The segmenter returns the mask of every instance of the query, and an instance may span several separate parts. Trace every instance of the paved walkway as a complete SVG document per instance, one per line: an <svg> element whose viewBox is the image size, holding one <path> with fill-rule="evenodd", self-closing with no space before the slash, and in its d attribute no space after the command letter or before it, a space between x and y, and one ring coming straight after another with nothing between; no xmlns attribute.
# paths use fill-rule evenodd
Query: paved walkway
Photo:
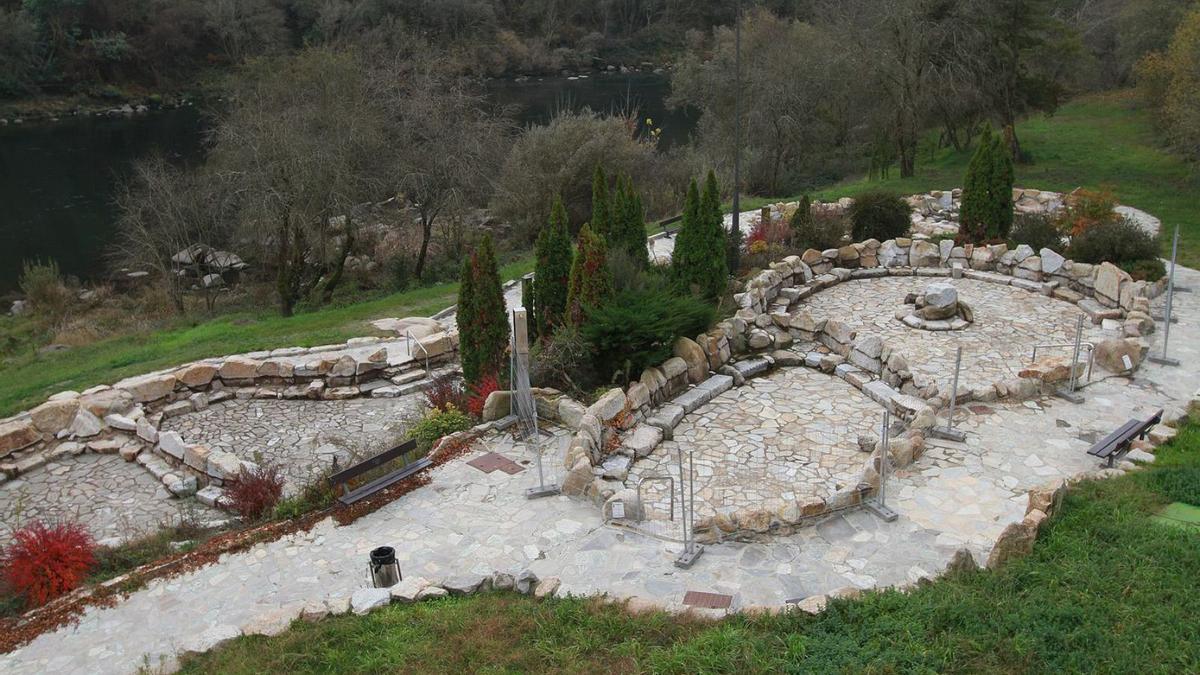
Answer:
<svg viewBox="0 0 1200 675"><path fill-rule="evenodd" d="M532 472L485 474L466 464L467 457L434 471L432 483L345 528L326 520L311 532L268 543L177 578L155 582L114 608L89 610L79 625L47 634L0 660L0 669L17 673L71 672L126 673L184 649L202 649L272 609L301 602L348 596L364 584L363 565L368 550L381 543L397 546L405 573L443 580L457 574L530 569L539 575L561 577L560 593L638 596L677 605L687 589L733 594L735 607L782 602L843 588L907 583L940 571L957 548L965 544L982 559L1001 528L1023 515L1024 491L1048 479L1095 467L1084 452L1089 443L1132 416L1162 406L1182 407L1200 383L1200 292L1176 297L1180 322L1173 328L1173 354L1185 362L1181 369L1146 364L1133 380L1111 377L1085 388L1085 403L1076 406L1056 399L982 408L965 416L962 425L969 433L966 444L942 444L891 482L892 504L902 515L895 523L883 523L861 511L848 512L794 535L759 544L728 544L710 547L694 568L684 572L671 566L678 545L602 525L596 507L561 497L527 502L522 492L533 480ZM495 438L489 449L528 460L508 439ZM1179 276L1182 283L1200 290L1200 273L1189 270Z"/></svg>

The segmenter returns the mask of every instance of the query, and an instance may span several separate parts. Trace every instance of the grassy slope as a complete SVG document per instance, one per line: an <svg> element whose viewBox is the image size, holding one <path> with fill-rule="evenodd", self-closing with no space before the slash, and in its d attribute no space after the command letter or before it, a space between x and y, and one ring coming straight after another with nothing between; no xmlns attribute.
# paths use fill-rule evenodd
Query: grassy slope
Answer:
<svg viewBox="0 0 1200 675"><path fill-rule="evenodd" d="M0 365L0 417L31 407L57 391L83 388L199 358L276 347L328 343L371 333L365 321L377 317L428 314L454 302L456 286L446 284L347 306L324 309L287 319L278 318L270 307L257 314L227 316L188 327L120 337L57 354L19 357ZM1200 268L1200 206L1196 205L1197 183L1181 161L1160 149L1145 112L1136 109L1131 94L1119 93L1088 97L1065 105L1054 117L1030 119L1019 128L1025 147L1034 155L1036 164L1018 167L1018 185L1066 191L1079 187L1112 186L1122 202L1160 216L1168 228L1178 222L1183 226L1182 263ZM905 194L960 186L970 154L943 150L922 157L916 178L875 182L852 181L815 193L824 200L849 195L874 187L885 187ZM505 268L505 278L511 278L532 268L528 261ZM751 199L745 201L747 210L772 199Z"/></svg>
<svg viewBox="0 0 1200 675"><path fill-rule="evenodd" d="M39 403L58 391L83 388L207 357L288 346L312 346L343 341L351 337L380 334L365 322L375 318L432 314L456 302L457 283L447 283L342 306L329 307L288 318L279 317L273 307L254 313L231 314L185 327L117 337L62 352L45 355L29 354L12 358L0 367L0 416L11 414ZM530 271L533 265L525 259L501 269L504 278L514 278Z"/></svg>
<svg viewBox="0 0 1200 675"><path fill-rule="evenodd" d="M1178 223L1181 227L1180 263L1195 268L1200 267L1200 205L1196 197L1200 182L1184 162L1163 150L1145 111L1137 108L1133 92L1116 92L1085 97L1065 105L1052 117L1037 116L1020 124L1017 130L1025 149L1033 154L1034 164L1017 166L1017 186L1067 192L1077 187L1111 188L1120 202L1148 212L1162 219L1167 233ZM904 194L960 187L971 154L945 149L919 157L917 176L903 180L894 176L887 181L853 181L816 192L815 196L829 200L880 186ZM748 208L774 200L753 199ZM1164 242L1165 255L1169 255L1169 240Z"/></svg>
<svg viewBox="0 0 1200 675"><path fill-rule="evenodd" d="M1195 579L1200 578L1200 532L1153 524L1148 517L1169 500L1200 502L1200 427L1194 426L1161 452L1154 468L1112 480L1083 484L1070 492L1063 511L1045 526L1032 555L997 572L974 572L943 579L906 595L896 592L872 593L857 601L835 601L823 615L746 619L738 616L715 624L657 616L630 617L610 605L576 599L538 602L504 593L391 607L364 617L341 617L314 624L299 622L279 638L241 638L218 651L188 659L184 673L338 672L998 672L1197 672L1200 667L1200 594L1195 593Z"/></svg>

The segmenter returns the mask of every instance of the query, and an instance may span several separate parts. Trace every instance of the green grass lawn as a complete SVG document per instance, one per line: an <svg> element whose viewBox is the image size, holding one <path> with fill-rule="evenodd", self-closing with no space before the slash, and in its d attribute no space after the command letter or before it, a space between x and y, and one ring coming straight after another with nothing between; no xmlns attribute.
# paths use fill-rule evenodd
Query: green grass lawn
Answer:
<svg viewBox="0 0 1200 675"><path fill-rule="evenodd" d="M582 599L535 600L499 593L390 607L364 617L344 616L312 624L298 622L281 637L243 637L214 652L186 659L183 673L567 672L811 672L815 673L1020 672L1184 673L1200 671L1200 533L1154 523L1153 516L1164 504L1179 500L1200 505L1200 426L1193 426L1160 452L1154 467L1115 479L1081 484L1070 491L1062 511L1044 525L1033 554L996 572L971 572L945 578L907 594L892 591L868 594L859 600L837 600L821 616L736 617L712 624L660 615L633 617L613 606Z"/></svg>
<svg viewBox="0 0 1200 675"><path fill-rule="evenodd" d="M1185 162L1164 150L1145 110L1139 108L1134 92L1116 92L1082 97L1063 106L1052 117L1035 116L1017 126L1023 147L1033 155L1034 164L1016 166L1016 186L1066 192L1078 188L1111 188L1120 202L1160 217L1168 234L1177 223L1181 226L1180 263L1195 268L1200 267L1200 181ZM853 195L872 188L883 188L907 195L930 190L961 187L971 153L944 149L920 154L916 177L903 179L894 176L882 181L855 180L815 192L813 197L827 200ZM745 202L747 210L778 199L752 198ZM1169 235L1164 240L1164 256L1169 256Z"/></svg>
<svg viewBox="0 0 1200 675"><path fill-rule="evenodd" d="M116 337L65 351L41 355L31 352L8 359L0 367L0 416L11 414L38 404L57 391L77 390L202 358L288 346L311 346L340 342L352 337L381 334L366 323L375 318L429 315L456 303L457 283L446 283L346 305L327 307L286 318L280 317L273 306L254 313L235 313L181 327ZM501 268L503 279L515 278L532 270L532 261L523 259Z"/></svg>

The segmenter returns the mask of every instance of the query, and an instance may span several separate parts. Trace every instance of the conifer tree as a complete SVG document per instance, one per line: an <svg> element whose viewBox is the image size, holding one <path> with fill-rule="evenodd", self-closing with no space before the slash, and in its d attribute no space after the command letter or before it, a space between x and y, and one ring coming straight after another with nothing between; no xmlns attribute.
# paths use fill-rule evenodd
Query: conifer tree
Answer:
<svg viewBox="0 0 1200 675"><path fill-rule="evenodd" d="M964 180L960 220L962 233L972 242L981 243L1007 237L1013 223L1012 189L1014 178L1012 159L1002 135L994 134L988 125L981 136L978 147L971 160Z"/></svg>
<svg viewBox="0 0 1200 675"><path fill-rule="evenodd" d="M1007 239L1013 223L1013 209L1012 192L1014 180L1014 169L1012 155L1002 134L998 134L993 139L991 179L992 183L991 193L992 217L988 233L989 239Z"/></svg>
<svg viewBox="0 0 1200 675"><path fill-rule="evenodd" d="M594 172L592 187L592 213L590 223L594 233L606 238L611 235L612 223L612 207L606 175L601 166L597 165Z"/></svg>
<svg viewBox="0 0 1200 675"><path fill-rule="evenodd" d="M457 319L460 336L460 355L464 376L468 383L476 383L488 375L499 375L502 371L510 333L508 317L493 246L490 235L485 236L479 247L464 263Z"/></svg>
<svg viewBox="0 0 1200 675"><path fill-rule="evenodd" d="M811 229L814 223L810 198L806 194L801 196L796 210L789 223L793 242L801 241L804 237Z"/></svg>
<svg viewBox="0 0 1200 675"><path fill-rule="evenodd" d="M644 214L641 197L637 193L630 178L626 174L618 177L616 193L613 202L613 232L609 239L610 249L624 251L638 266L644 266L650 262L646 242Z"/></svg>
<svg viewBox="0 0 1200 675"><path fill-rule="evenodd" d="M572 245L569 233L566 210L560 196L555 201L548 225L540 231L535 247L536 256L534 298L540 335L549 337L557 327L563 324L572 264Z"/></svg>
<svg viewBox="0 0 1200 675"><path fill-rule="evenodd" d="M723 225L719 194L714 173L710 171L706 180L703 196L699 194L695 180L691 182L686 199L682 224L676 239L673 268L677 284L684 290L694 289L707 298L715 298L721 295L727 286L728 270L726 255L727 240Z"/></svg>
<svg viewBox="0 0 1200 675"><path fill-rule="evenodd" d="M607 263L607 247L604 237L594 233L589 225L585 224L579 233L578 245L571 268L567 300L566 321L569 325L580 326L585 322L588 310L601 305L611 293L611 281Z"/></svg>

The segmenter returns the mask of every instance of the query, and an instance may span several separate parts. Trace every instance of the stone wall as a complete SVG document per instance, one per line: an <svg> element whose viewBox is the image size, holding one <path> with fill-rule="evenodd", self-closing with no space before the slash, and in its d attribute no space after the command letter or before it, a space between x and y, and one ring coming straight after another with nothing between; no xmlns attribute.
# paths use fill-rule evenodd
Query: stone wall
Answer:
<svg viewBox="0 0 1200 675"><path fill-rule="evenodd" d="M199 492L200 500L213 505L219 500L220 490L199 490L206 485L217 489L247 464L230 453L188 443L173 432L158 433L162 419L197 411L232 398L311 399L335 400L362 396L393 397L412 392L424 376L425 350L415 359L406 352L390 358L388 347L401 345L405 341L358 337L343 344L306 348L291 348L204 360L78 392L62 392L30 411L0 422L0 482L34 470L49 461L88 452L120 454L126 460L139 462L177 496ZM433 364L452 359L457 348L457 334L441 332L422 337L421 342Z"/></svg>

